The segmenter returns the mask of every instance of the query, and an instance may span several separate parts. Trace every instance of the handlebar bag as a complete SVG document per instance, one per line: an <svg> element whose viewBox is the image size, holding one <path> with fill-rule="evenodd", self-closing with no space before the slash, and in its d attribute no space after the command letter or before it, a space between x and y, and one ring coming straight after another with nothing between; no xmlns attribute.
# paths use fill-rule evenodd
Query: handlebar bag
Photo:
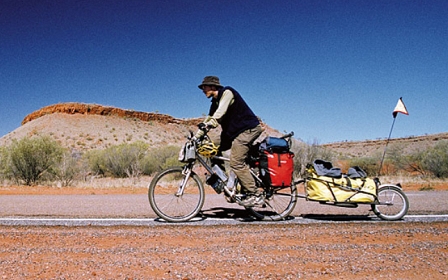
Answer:
<svg viewBox="0 0 448 280"><path fill-rule="evenodd" d="M272 153L266 150L260 157L260 174L264 184L273 186L274 187L279 187L290 186L292 182L293 173L294 169L294 163L293 161L294 155L292 152L280 153Z"/></svg>
<svg viewBox="0 0 448 280"><path fill-rule="evenodd" d="M196 149L195 145L191 142L186 142L183 146L179 152L178 159L179 161L184 163L188 162L193 161L196 159L196 155L195 151Z"/></svg>

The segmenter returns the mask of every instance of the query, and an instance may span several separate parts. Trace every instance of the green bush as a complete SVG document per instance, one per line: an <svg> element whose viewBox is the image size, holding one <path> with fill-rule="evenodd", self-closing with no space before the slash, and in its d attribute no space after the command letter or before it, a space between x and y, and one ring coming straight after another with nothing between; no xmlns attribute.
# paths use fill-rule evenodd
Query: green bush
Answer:
<svg viewBox="0 0 448 280"><path fill-rule="evenodd" d="M404 156L406 146L401 144L394 144L390 145L385 156L385 157L381 172L381 175L396 175L396 172L406 170L408 167L409 161L408 157Z"/></svg>
<svg viewBox="0 0 448 280"><path fill-rule="evenodd" d="M39 136L37 137L29 138L27 137L20 140L14 140L8 150L8 164L6 169L12 178L18 182L22 182L26 185L32 185L37 184L41 177L47 172L51 173L52 169L58 165L64 152L64 148L57 142L46 136Z"/></svg>
<svg viewBox="0 0 448 280"><path fill-rule="evenodd" d="M369 176L377 176L379 171L379 164L381 160L377 157L364 157L360 158L354 158L349 160L349 165L352 166L358 166L362 168L368 175Z"/></svg>
<svg viewBox="0 0 448 280"><path fill-rule="evenodd" d="M178 159L179 147L169 146L158 148L148 149L148 145L143 142L137 142L130 144L127 143L110 147L104 150L93 150L88 152L83 155L83 159L91 174L117 177L121 178L126 177L135 177L144 174L149 175L169 167L179 165Z"/></svg>
<svg viewBox="0 0 448 280"><path fill-rule="evenodd" d="M145 158L145 163L144 174L151 175L162 170L172 166L176 166L180 165L178 159L178 155L181 147L171 146L166 146L164 147L150 150Z"/></svg>
<svg viewBox="0 0 448 280"><path fill-rule="evenodd" d="M146 154L148 147L144 142L136 142L129 144L123 144L111 147L105 150L102 155L102 162L104 165L105 170L113 176L121 178L128 177L135 177L141 175L143 172L143 160Z"/></svg>
<svg viewBox="0 0 448 280"><path fill-rule="evenodd" d="M4 147L0 147L0 178L2 179L6 179L7 177L7 160L8 156L7 149Z"/></svg>
<svg viewBox="0 0 448 280"><path fill-rule="evenodd" d="M423 164L424 159L426 152L426 150L422 151L418 151L414 152L411 154L402 156L402 158L405 162L405 170L412 174L416 173L423 176L429 176L428 171Z"/></svg>
<svg viewBox="0 0 448 280"><path fill-rule="evenodd" d="M438 178L448 178L448 141L442 141L435 145L434 147L427 149L423 156L422 161L422 168L429 172Z"/></svg>
<svg viewBox="0 0 448 280"><path fill-rule="evenodd" d="M66 151L62 155L58 165L52 169L51 174L60 182L62 186L69 186L72 184L76 177L78 177L80 173L80 167L78 162L78 158L70 152Z"/></svg>
<svg viewBox="0 0 448 280"><path fill-rule="evenodd" d="M87 171L84 172L87 174L89 173L96 176L101 175L105 175L106 173L106 168L104 162L104 154L107 152L104 150L91 150L87 152L82 156L83 163L85 164Z"/></svg>

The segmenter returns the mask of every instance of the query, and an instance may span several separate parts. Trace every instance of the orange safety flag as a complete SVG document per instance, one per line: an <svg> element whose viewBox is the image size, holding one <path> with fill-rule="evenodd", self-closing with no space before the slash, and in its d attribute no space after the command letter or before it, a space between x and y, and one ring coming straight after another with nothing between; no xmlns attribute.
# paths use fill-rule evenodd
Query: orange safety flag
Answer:
<svg viewBox="0 0 448 280"><path fill-rule="evenodd" d="M400 97L396 106L393 112L393 116L394 118L396 117L398 113L400 113L404 114L409 115L409 114L403 102L401 97Z"/></svg>

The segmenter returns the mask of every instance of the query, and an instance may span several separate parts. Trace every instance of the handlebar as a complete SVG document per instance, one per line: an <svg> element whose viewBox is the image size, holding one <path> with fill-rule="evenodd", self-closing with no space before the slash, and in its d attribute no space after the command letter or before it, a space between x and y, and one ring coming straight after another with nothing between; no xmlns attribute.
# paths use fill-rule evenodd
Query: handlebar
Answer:
<svg viewBox="0 0 448 280"><path fill-rule="evenodd" d="M291 137L295 134L294 133L292 130L291 132L280 137L281 138L283 139Z"/></svg>

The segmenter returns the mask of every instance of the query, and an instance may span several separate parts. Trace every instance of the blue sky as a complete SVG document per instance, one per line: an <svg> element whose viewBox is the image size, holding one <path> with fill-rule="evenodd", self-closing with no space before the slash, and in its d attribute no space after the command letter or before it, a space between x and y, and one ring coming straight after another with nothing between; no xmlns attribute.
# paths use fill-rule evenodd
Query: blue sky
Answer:
<svg viewBox="0 0 448 280"><path fill-rule="evenodd" d="M239 91L256 114L271 126L281 131L294 131L297 137L308 142L326 143L339 141L387 138L393 121L392 111L401 96L409 112L409 116L398 114L392 134L392 138L448 132L448 1L374 0L333 1L309 0L211 1L173 0L169 1L103 0L0 0L0 91L2 106L0 112L0 137L16 129L26 115L45 106L63 102L92 103L140 111L165 113L178 118L200 117L208 112L209 102L197 87L205 75L219 75L222 84L232 86Z"/></svg>

